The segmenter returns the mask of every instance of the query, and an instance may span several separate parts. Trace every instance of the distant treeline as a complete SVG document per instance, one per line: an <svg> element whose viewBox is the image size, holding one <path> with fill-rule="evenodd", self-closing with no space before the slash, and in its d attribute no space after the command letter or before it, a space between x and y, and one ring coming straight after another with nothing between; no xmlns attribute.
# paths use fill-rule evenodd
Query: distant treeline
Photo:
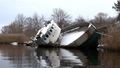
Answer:
<svg viewBox="0 0 120 68"><path fill-rule="evenodd" d="M31 38L29 37L35 36L35 35L40 28L43 27L43 22L46 21L45 18L45 16L41 15L43 16L39 16L37 13L33 13L35 14L31 17L26 17L22 14L18 14L13 22L12 22L8 25L2 27L1 32L3 34L24 34L28 37ZM84 18L83 17L79 15L77 19L76 17L75 21L72 21L71 16L71 15L67 13L67 12L62 9L58 8L54 8L56 9L53 9L53 13L51 15L51 19L52 19L57 23L60 28L64 28L66 26L71 25L69 24L74 23L79 22L79 23L87 21L93 23L97 28L109 26L113 24L114 22L115 24L116 18L117 17L110 17L105 13L101 13L103 12L98 13L94 18L94 19L89 20Z"/></svg>

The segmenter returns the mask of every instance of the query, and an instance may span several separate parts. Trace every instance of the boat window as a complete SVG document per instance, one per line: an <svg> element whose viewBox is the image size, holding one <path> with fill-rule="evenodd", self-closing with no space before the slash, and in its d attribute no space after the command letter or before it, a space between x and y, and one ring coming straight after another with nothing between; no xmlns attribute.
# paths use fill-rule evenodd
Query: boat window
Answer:
<svg viewBox="0 0 120 68"><path fill-rule="evenodd" d="M52 22L50 21L46 21L47 24L50 24Z"/></svg>
<svg viewBox="0 0 120 68"><path fill-rule="evenodd" d="M49 35L52 33L48 32L48 36Z"/></svg>
<svg viewBox="0 0 120 68"><path fill-rule="evenodd" d="M47 39L49 36L50 35L46 35Z"/></svg>
<svg viewBox="0 0 120 68"><path fill-rule="evenodd" d="M54 27L54 24L51 25Z"/></svg>
<svg viewBox="0 0 120 68"><path fill-rule="evenodd" d="M50 28L53 29L53 26Z"/></svg>
<svg viewBox="0 0 120 68"><path fill-rule="evenodd" d="M46 40L46 38L43 39Z"/></svg>
<svg viewBox="0 0 120 68"><path fill-rule="evenodd" d="M52 32L51 28L50 31L51 32Z"/></svg>
<svg viewBox="0 0 120 68"><path fill-rule="evenodd" d="M36 39L40 38L40 36L37 36Z"/></svg>

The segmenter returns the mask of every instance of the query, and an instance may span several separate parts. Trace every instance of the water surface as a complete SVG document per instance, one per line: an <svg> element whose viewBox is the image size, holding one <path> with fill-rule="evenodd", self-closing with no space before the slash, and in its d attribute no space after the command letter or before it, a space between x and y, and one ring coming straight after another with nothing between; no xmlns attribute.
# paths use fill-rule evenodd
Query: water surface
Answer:
<svg viewBox="0 0 120 68"><path fill-rule="evenodd" d="M97 50L83 50L73 49L57 48L48 48L38 47L40 48L36 47L30 47L23 45L19 45L15 46L11 45L6 45L0 44L0 68L119 68L120 66L120 53L118 52L105 51L101 49Z"/></svg>

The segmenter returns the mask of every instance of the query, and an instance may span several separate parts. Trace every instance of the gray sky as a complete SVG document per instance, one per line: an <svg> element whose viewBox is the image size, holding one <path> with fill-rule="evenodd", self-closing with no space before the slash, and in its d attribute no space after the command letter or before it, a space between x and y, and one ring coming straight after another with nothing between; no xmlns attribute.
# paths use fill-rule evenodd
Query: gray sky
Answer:
<svg viewBox="0 0 120 68"><path fill-rule="evenodd" d="M54 8L60 8L69 13L69 15L70 13L73 19L74 19L78 17L80 15L87 19L91 19L100 12L106 13L110 16L116 16L117 14L117 12L113 9L112 8L112 7L117 0L0 0L0 29L3 26L10 24L15 18L15 17L19 14L17 13L22 14L27 17L30 16L31 16L36 12L39 16L43 15L46 16L44 17L48 19L50 18Z"/></svg>

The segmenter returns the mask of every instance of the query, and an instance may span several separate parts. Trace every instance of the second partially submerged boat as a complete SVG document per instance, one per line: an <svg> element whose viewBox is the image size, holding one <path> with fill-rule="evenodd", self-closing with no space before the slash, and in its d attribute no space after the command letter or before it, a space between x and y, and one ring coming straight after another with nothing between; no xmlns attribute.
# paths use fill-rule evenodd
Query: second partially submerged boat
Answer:
<svg viewBox="0 0 120 68"><path fill-rule="evenodd" d="M85 23L76 23L67 27L63 29L62 29L61 33L62 31L62 38L60 44L60 46L65 47L73 47L88 48L96 48L98 45L98 41L101 35L100 36L99 32L94 25L88 22L83 22Z"/></svg>
<svg viewBox="0 0 120 68"><path fill-rule="evenodd" d="M41 28L38 32L35 37L34 42L37 43L38 46L47 46L45 45L50 46L65 47L73 47L88 48L96 48L98 43L98 39L100 38L100 35L95 26L90 23L86 22L82 23L76 23L64 28L64 29L61 30L53 20L51 21L50 21L46 23L45 27Z"/></svg>

